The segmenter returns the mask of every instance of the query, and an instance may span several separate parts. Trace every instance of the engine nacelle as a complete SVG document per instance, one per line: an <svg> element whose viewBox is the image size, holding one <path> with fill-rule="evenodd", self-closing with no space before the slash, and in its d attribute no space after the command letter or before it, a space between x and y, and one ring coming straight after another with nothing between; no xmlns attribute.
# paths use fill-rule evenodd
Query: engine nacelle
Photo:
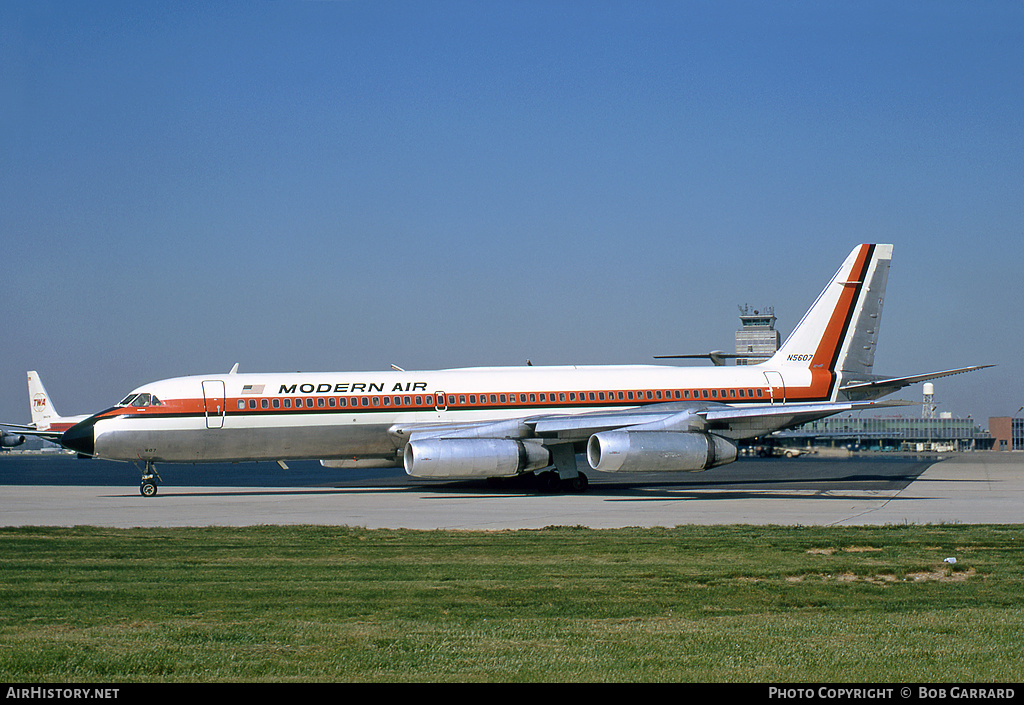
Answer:
<svg viewBox="0 0 1024 705"><path fill-rule="evenodd" d="M661 472L698 471L733 462L737 456L737 446L724 438L711 434L695 432L638 431L614 430L594 434L589 440L587 447L587 457L590 467L600 472Z"/></svg>
<svg viewBox="0 0 1024 705"><path fill-rule="evenodd" d="M543 468L551 464L550 452L539 441L533 440L482 438L427 438L410 441L406 446L404 454L404 468L409 476L424 478L470 478L511 477L521 473Z"/></svg>
<svg viewBox="0 0 1024 705"><path fill-rule="evenodd" d="M25 435L16 434L12 434L2 431L0 434L0 447L15 447L24 443L26 439Z"/></svg>

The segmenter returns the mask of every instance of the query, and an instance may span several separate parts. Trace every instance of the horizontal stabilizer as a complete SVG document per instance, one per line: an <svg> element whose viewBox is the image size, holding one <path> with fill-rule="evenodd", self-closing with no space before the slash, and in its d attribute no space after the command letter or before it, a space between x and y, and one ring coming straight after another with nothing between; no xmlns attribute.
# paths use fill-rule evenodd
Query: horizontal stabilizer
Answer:
<svg viewBox="0 0 1024 705"><path fill-rule="evenodd" d="M850 398L861 399L877 398L914 384L992 367L994 365L980 365L953 369L939 372L928 373L903 377L882 379L863 382L855 382L841 386L841 391L846 393Z"/></svg>

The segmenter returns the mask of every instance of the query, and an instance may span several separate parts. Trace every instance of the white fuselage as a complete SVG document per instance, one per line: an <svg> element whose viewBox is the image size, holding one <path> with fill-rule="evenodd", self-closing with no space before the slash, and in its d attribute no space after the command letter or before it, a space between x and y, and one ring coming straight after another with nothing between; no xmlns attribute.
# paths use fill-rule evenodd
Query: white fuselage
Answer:
<svg viewBox="0 0 1024 705"><path fill-rule="evenodd" d="M96 456L115 460L177 462L311 459L396 459L401 455L404 439L388 430L403 424L456 424L556 414L570 415L619 410L670 402L697 407L718 404L750 406L778 404L782 402L827 400L835 384L830 374L798 369L770 370L763 366L694 368L647 365L472 368L419 372L396 371L341 373L242 374L181 377L148 384L134 391L126 400L139 399L145 404L125 403L95 416L93 430Z"/></svg>

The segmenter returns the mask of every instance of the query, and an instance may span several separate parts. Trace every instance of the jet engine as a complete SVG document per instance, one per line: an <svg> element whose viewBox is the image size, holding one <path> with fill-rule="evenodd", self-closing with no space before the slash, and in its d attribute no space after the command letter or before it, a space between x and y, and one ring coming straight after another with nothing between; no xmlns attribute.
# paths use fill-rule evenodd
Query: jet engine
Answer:
<svg viewBox="0 0 1024 705"><path fill-rule="evenodd" d="M537 440L527 440L483 438L425 438L410 441L406 446L404 454L404 468L409 476L424 478L473 478L510 477L526 472L543 468L551 464L550 452Z"/></svg>
<svg viewBox="0 0 1024 705"><path fill-rule="evenodd" d="M24 435L7 433L5 430L0 433L0 447L15 447L24 443L26 439Z"/></svg>
<svg viewBox="0 0 1024 705"><path fill-rule="evenodd" d="M640 431L615 430L596 433L588 440L587 457L590 467L600 472L651 472L698 471L733 462L737 456L737 446L724 438L712 434L695 432Z"/></svg>

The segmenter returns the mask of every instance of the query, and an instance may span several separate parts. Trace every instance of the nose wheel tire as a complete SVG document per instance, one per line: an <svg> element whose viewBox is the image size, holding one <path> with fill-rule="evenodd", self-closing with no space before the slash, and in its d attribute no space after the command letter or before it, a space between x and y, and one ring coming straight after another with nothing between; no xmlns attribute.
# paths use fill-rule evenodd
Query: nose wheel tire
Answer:
<svg viewBox="0 0 1024 705"><path fill-rule="evenodd" d="M140 492L142 496L149 497L155 496L157 493L157 486L155 482L149 481L143 481L140 486Z"/></svg>

